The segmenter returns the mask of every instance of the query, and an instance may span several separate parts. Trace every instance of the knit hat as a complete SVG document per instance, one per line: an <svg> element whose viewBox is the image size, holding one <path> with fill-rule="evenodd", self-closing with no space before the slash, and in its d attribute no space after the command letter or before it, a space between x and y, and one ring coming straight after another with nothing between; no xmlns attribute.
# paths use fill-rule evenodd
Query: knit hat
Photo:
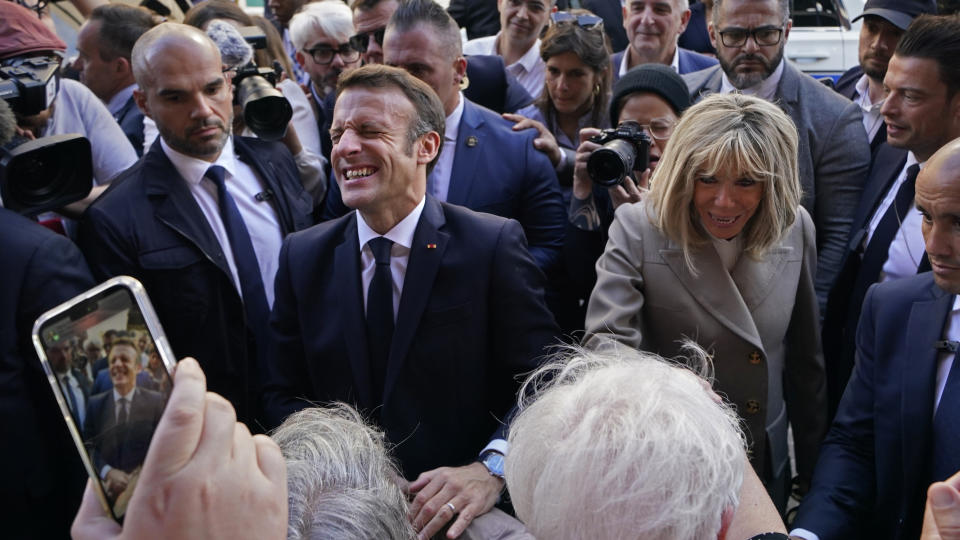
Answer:
<svg viewBox="0 0 960 540"><path fill-rule="evenodd" d="M27 53L43 51L62 51L66 49L65 43L39 19L36 13L13 2L0 0L0 58L6 58L23 55Z"/></svg>
<svg viewBox="0 0 960 540"><path fill-rule="evenodd" d="M615 83L610 104L610 111L611 125L615 127L618 123L618 118L623 105L622 100L630 94L641 92L650 92L659 95L670 105L678 116L690 105L689 91L685 81L671 67L661 64L651 63L638 66L630 70Z"/></svg>

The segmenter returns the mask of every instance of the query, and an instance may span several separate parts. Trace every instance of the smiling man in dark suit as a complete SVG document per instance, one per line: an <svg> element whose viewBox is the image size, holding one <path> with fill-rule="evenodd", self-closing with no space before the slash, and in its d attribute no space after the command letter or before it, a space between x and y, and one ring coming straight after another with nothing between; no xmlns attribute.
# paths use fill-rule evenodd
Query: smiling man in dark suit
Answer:
<svg viewBox="0 0 960 540"><path fill-rule="evenodd" d="M288 237L281 251L271 328L273 357L266 391L267 411L273 424L314 402L341 401L351 402L383 428L416 497L410 513L414 525L426 539L459 514L448 535L455 538L474 517L489 511L502 489L503 424L518 391L518 375L533 369L558 330L543 300L543 278L526 249L522 230L517 222L444 203L427 194L427 174L436 161L445 129L442 103L430 88L401 69L371 64L341 76L331 132L333 146L331 163L346 204L357 211Z"/></svg>
<svg viewBox="0 0 960 540"><path fill-rule="evenodd" d="M80 242L95 275L101 278L124 274L140 279L150 295L173 350L180 356L194 356L204 367L211 389L232 401L240 419L255 429L263 358L267 339L266 332L279 250L284 235L310 225L311 200L303 190L292 156L282 144L231 135L233 112L231 82L223 72L219 50L201 30L167 22L146 33L134 47L132 59L139 90L134 95L141 110L155 121L161 136L139 162L121 175L120 182L87 211L81 224Z"/></svg>

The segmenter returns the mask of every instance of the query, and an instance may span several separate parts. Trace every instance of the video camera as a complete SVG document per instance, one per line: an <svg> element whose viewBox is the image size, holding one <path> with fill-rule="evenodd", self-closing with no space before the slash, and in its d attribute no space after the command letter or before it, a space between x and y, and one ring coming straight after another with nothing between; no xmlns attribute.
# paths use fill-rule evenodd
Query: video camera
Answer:
<svg viewBox="0 0 960 540"><path fill-rule="evenodd" d="M275 88L278 80L278 69L264 68L259 67L252 61L236 69L236 74L233 80L235 88L235 104L242 106L244 120L247 126L261 139L272 141L281 139L284 135L288 124L292 116L292 108L288 100ZM266 36L257 26L240 28L239 33L253 49L266 49Z"/></svg>
<svg viewBox="0 0 960 540"><path fill-rule="evenodd" d="M621 123L615 128L603 130L600 135L590 138L590 141L602 145L591 153L587 162L587 171L589 176L594 183L608 188L620 184L628 174L633 171L642 172L649 167L649 148L651 141L639 123L627 120Z"/></svg>
<svg viewBox="0 0 960 540"><path fill-rule="evenodd" d="M59 56L47 52L0 60L0 168L0 205L23 215L32 216L62 207L86 197L91 190L93 177L92 161L89 140L77 134L58 135L31 140L16 135L17 123L14 113L23 116L35 115L51 107L59 89Z"/></svg>

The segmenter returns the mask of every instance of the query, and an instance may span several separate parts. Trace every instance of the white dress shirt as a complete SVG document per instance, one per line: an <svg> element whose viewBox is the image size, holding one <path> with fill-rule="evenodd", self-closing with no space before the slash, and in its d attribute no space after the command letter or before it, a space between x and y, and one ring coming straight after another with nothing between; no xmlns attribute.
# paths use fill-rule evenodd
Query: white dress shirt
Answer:
<svg viewBox="0 0 960 540"><path fill-rule="evenodd" d="M445 131L442 149L435 165L428 178L428 192L434 197L446 203L448 197L454 158L456 151L456 143L463 112L465 107L463 94L460 92L459 101L453 112L445 118Z"/></svg>
<svg viewBox="0 0 960 540"><path fill-rule="evenodd" d="M112 96L106 103L107 108L109 111L115 118L124 107L131 97L132 97L134 90L138 89L138 85L134 83L122 89Z"/></svg>
<svg viewBox="0 0 960 540"><path fill-rule="evenodd" d="M880 111L882 107L884 100L873 103L869 95L869 79L865 74L856 82L855 89L857 94L852 101L860 106L862 113L862 119L865 130L868 136L868 140L872 141L883 124L883 119Z"/></svg>
<svg viewBox="0 0 960 540"><path fill-rule="evenodd" d="M623 54L621 61L618 74L618 78L622 78L629 70L629 63L630 49L628 45ZM671 61L670 66L673 70L679 74L679 47L675 47L674 54Z"/></svg>
<svg viewBox="0 0 960 540"><path fill-rule="evenodd" d="M890 245L887 257L879 277L880 282L911 276L916 274L921 260L925 251L925 245L921 230L922 218L911 200L910 207L903 219L900 227ZM908 168L919 162L913 153L909 151L906 161L897 178L887 191L869 222L866 240L867 244L874 234L883 217L895 199L898 191L906 179ZM926 163L920 163L921 169Z"/></svg>
<svg viewBox="0 0 960 540"><path fill-rule="evenodd" d="M544 89L545 74L546 66L540 55L540 40L537 39L518 61L506 66L506 71L515 77L534 99L539 97ZM463 55L495 55L502 56L497 47L497 42L500 32L493 36L487 36L470 40L463 46Z"/></svg>
<svg viewBox="0 0 960 540"><path fill-rule="evenodd" d="M392 241L390 262L393 290L393 302L394 320L396 321L405 275L409 260L414 234L425 205L425 196L409 214L386 233L381 235L374 231L365 221L361 213L357 210L357 219L358 239L361 252L361 275L364 307L366 308L369 287L375 272L376 261L368 242L372 239L382 236Z"/></svg>
<svg viewBox="0 0 960 540"><path fill-rule="evenodd" d="M279 261L279 253L282 242L282 232L274 207L267 201L258 201L256 195L264 191L264 186L252 168L238 159L235 155L232 136L228 138L216 162L212 163L185 155L173 149L161 138L162 149L181 176L187 183L190 191L207 220L224 253L238 294L242 297L242 290L230 242L221 217L217 194L217 188L213 181L204 176L212 165L220 165L226 170L225 183L228 192L233 198L245 224L255 252L268 304L272 307L274 296L273 284Z"/></svg>

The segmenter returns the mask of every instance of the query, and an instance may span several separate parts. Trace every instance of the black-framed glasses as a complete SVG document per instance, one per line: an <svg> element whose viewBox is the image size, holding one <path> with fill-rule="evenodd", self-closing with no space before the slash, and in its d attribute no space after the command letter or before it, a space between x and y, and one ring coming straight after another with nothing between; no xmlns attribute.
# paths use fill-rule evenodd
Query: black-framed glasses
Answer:
<svg viewBox="0 0 960 540"><path fill-rule="evenodd" d="M653 138L659 140L665 140L669 139L673 132L677 122L676 120L668 118L656 118L651 120L649 124L643 124L639 126Z"/></svg>
<svg viewBox="0 0 960 540"><path fill-rule="evenodd" d="M597 15L586 14L574 15L568 12L562 11L552 12L550 17L553 24L560 24L575 23L582 28L591 29L603 24L603 19Z"/></svg>
<svg viewBox="0 0 960 540"><path fill-rule="evenodd" d="M730 28L717 32L720 36L722 44L727 47L741 47L745 45L748 38L752 37L758 46L771 46L779 43L783 34L783 27L767 26L752 29L736 28Z"/></svg>
<svg viewBox="0 0 960 540"><path fill-rule="evenodd" d="M378 29L363 33L359 33L349 38L349 43L353 48L362 53L366 52L368 48L371 36L377 44L382 47L385 33L385 26Z"/></svg>
<svg viewBox="0 0 960 540"><path fill-rule="evenodd" d="M322 65L330 64L338 53L344 62L349 63L357 61L360 57L361 52L354 47L349 43L345 43L336 48L331 47L327 45L319 45L311 49L305 49L304 52L310 55L315 63Z"/></svg>

